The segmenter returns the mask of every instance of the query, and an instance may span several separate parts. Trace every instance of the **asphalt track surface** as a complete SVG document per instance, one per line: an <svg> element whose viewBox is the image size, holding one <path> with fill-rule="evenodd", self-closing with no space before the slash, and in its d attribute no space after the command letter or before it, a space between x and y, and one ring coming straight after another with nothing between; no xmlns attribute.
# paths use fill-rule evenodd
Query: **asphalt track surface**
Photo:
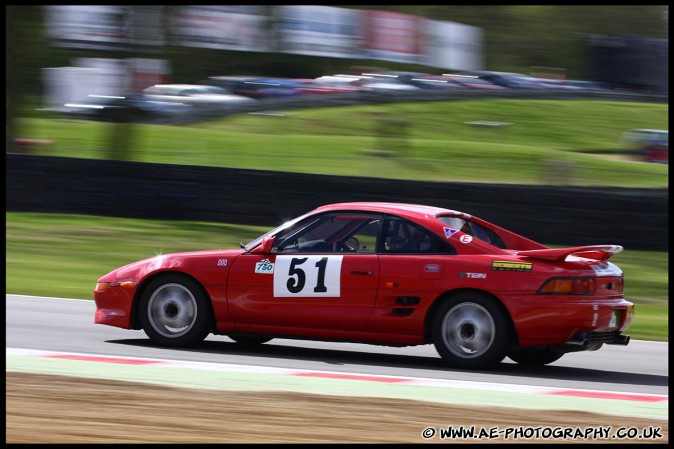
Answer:
<svg viewBox="0 0 674 449"><path fill-rule="evenodd" d="M133 331L94 324L95 305L93 301L56 298L46 298L6 294L6 348L10 348L120 357L144 358L191 362L298 370L314 370L348 374L359 374L381 376L397 376L506 385L595 390L619 393L632 393L650 395L668 395L668 343L632 340L628 346L604 346L599 351L567 354L556 362L544 367L524 367L505 359L496 369L488 371L462 371L446 367L432 345L416 346L399 348L359 344L277 339L253 348L240 346L225 336L210 335L202 344L193 348L180 350L155 347L142 331Z"/></svg>

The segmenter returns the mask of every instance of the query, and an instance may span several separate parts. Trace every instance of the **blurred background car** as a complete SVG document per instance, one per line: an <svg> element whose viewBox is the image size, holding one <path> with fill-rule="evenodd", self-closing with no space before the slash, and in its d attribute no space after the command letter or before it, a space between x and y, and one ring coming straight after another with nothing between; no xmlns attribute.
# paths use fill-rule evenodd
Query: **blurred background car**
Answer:
<svg viewBox="0 0 674 449"><path fill-rule="evenodd" d="M461 89L463 86L448 78L440 75L426 75L412 80L415 86L424 89Z"/></svg>
<svg viewBox="0 0 674 449"><path fill-rule="evenodd" d="M302 94L315 95L327 95L351 93L359 91L359 88L346 84L342 84L326 81L320 81L316 79L295 79L303 84L301 90Z"/></svg>
<svg viewBox="0 0 674 449"><path fill-rule="evenodd" d="M406 83L395 77L385 77L365 75L351 83L357 86L363 86L375 91L417 91L421 89L416 86Z"/></svg>
<svg viewBox="0 0 674 449"><path fill-rule="evenodd" d="M555 80L555 84L566 86L569 86L584 90L609 90L610 88L609 86L603 83L591 81L579 80L568 80Z"/></svg>
<svg viewBox="0 0 674 449"><path fill-rule="evenodd" d="M314 82L323 86L329 86L338 88L350 92L367 92L372 90L367 87L355 85L354 82L360 79L358 76L337 74L338 75L326 75L315 78Z"/></svg>
<svg viewBox="0 0 674 449"><path fill-rule="evenodd" d="M298 80L282 78L255 78L257 79L247 80L237 84L231 90L233 94L239 95L255 99L287 97L299 95L303 94L304 83Z"/></svg>
<svg viewBox="0 0 674 449"><path fill-rule="evenodd" d="M265 78L260 76L244 75L231 75L229 76L212 76L204 80L202 80L200 84L205 85L210 85L222 88L226 90L231 93L233 93L234 89L248 81L253 81Z"/></svg>
<svg viewBox="0 0 674 449"><path fill-rule="evenodd" d="M309 87L304 79L271 78L262 76L218 76L210 77L201 83L220 87L234 94L256 99L262 98L279 97L285 97L303 94L305 88Z"/></svg>
<svg viewBox="0 0 674 449"><path fill-rule="evenodd" d="M143 90L143 92L148 100L188 104L195 107L204 108L224 108L237 105L254 104L253 100L244 96L233 94L222 88L214 86L206 85L176 84L161 84L149 87Z"/></svg>
<svg viewBox="0 0 674 449"><path fill-rule="evenodd" d="M512 89L543 89L546 87L536 80L538 79L519 73L487 71L478 72L471 73L468 75L475 75L477 78L482 79L497 85Z"/></svg>
<svg viewBox="0 0 674 449"><path fill-rule="evenodd" d="M141 94L131 94L124 96L89 95L86 101L70 103L66 103L63 108L59 108L56 112L68 116L92 120L107 121L121 121L145 123L151 123L174 118L191 111L192 106L180 103L152 100Z"/></svg>
<svg viewBox="0 0 674 449"><path fill-rule="evenodd" d="M475 89L487 89L500 90L507 89L507 87L496 84L483 78L479 78L478 76L464 75L444 74L440 77L436 77L434 78L448 80L462 88Z"/></svg>
<svg viewBox="0 0 674 449"><path fill-rule="evenodd" d="M382 71L384 72L364 73L361 75L371 77L376 79L380 79L385 82L390 81L393 83L402 83L422 89L437 88L437 84L427 82L424 78L432 75L428 73L404 71Z"/></svg>
<svg viewBox="0 0 674 449"><path fill-rule="evenodd" d="M634 154L648 162L668 164L668 130L650 129L633 129L624 133L622 137L623 142L628 145L630 154Z"/></svg>
<svg viewBox="0 0 674 449"><path fill-rule="evenodd" d="M564 80L543 78L534 78L534 82L535 82L541 87L545 89L571 90L583 90L583 88L574 84L569 84L564 82Z"/></svg>

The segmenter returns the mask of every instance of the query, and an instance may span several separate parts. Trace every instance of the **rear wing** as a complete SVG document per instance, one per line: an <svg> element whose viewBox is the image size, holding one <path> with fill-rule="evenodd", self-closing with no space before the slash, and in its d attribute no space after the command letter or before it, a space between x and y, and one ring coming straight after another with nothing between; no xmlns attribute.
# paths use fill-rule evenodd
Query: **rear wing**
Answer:
<svg viewBox="0 0 674 449"><path fill-rule="evenodd" d="M614 255L623 251L623 247L618 245L590 245L588 246L581 246L564 248L518 251L517 255L539 259L554 261L563 261L570 255L598 260L606 260Z"/></svg>

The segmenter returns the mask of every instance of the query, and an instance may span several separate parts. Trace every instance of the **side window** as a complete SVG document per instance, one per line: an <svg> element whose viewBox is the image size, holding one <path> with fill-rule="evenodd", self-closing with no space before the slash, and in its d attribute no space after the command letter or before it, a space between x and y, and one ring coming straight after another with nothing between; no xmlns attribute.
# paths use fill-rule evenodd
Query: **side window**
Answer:
<svg viewBox="0 0 674 449"><path fill-rule="evenodd" d="M358 212L340 212L311 217L298 223L277 236L272 251L278 253L375 253L377 237L381 220L381 216Z"/></svg>
<svg viewBox="0 0 674 449"><path fill-rule="evenodd" d="M440 221L455 229L458 229L462 232L499 248L505 249L506 246L501 238L493 231L479 224L456 217L439 217Z"/></svg>
<svg viewBox="0 0 674 449"><path fill-rule="evenodd" d="M272 248L272 252L283 253L316 252L330 252L331 248L329 244L317 236L333 232L331 228L333 224L329 216L323 216L318 218L312 217L302 221L278 235Z"/></svg>
<svg viewBox="0 0 674 449"><path fill-rule="evenodd" d="M343 243L347 246L346 250L359 253L375 253L377 245L377 237L379 233L380 225L382 220L379 218L373 218L362 223Z"/></svg>
<svg viewBox="0 0 674 449"><path fill-rule="evenodd" d="M441 241L432 233L415 224L403 219L394 218L385 220L382 241L382 253L398 253L413 254L438 253L454 254L455 252L449 243Z"/></svg>
<svg viewBox="0 0 674 449"><path fill-rule="evenodd" d="M502 240L496 233L489 229L476 223L472 222L466 222L461 229L461 231L483 241L499 248L507 248Z"/></svg>

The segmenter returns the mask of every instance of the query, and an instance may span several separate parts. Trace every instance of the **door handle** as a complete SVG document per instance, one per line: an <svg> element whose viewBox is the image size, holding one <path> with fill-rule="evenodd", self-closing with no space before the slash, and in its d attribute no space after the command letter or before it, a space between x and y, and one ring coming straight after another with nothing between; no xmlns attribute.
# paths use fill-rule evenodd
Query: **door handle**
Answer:
<svg viewBox="0 0 674 449"><path fill-rule="evenodd" d="M360 276L372 276L373 274L373 272L368 270L362 270L354 269L356 270L352 270L349 272L353 275Z"/></svg>

